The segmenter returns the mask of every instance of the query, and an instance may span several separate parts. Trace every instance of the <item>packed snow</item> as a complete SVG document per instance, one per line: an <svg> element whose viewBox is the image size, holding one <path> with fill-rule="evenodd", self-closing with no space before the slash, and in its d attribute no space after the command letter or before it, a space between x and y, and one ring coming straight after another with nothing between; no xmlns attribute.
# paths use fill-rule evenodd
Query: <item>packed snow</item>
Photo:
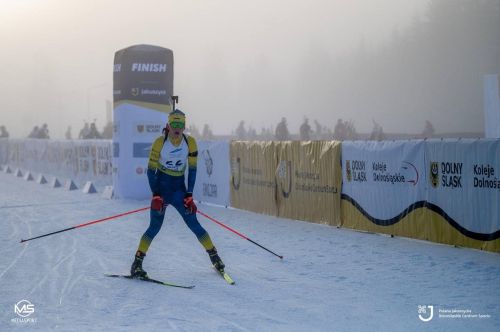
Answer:
<svg viewBox="0 0 500 332"><path fill-rule="evenodd" d="M179 289L139 281L104 277L106 273L128 273L140 237L149 224L149 212L145 211L23 243L20 240L147 206L149 201L103 199L100 194L86 194L79 190L70 191L30 181L0 172L0 331L238 331L500 331L500 254L400 238L394 238L305 222L267 216L235 209L199 204L200 210L244 234L251 239L283 256L282 260L201 216L200 221L210 234L236 285L229 285L211 268L208 256L173 208L168 209L163 227L150 249L143 265L151 277L176 283L197 285L194 289Z"/></svg>

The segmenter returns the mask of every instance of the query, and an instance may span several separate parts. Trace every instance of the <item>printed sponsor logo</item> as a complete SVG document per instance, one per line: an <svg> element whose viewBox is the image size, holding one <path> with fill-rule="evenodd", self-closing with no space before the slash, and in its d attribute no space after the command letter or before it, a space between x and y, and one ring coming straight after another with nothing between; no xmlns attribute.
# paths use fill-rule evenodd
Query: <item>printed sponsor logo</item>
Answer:
<svg viewBox="0 0 500 332"><path fill-rule="evenodd" d="M113 71L116 72L121 72L121 64L114 64L114 66Z"/></svg>
<svg viewBox="0 0 500 332"><path fill-rule="evenodd" d="M131 95L135 97L137 97L139 94L139 90L141 89L137 88L131 88Z"/></svg>
<svg viewBox="0 0 500 332"><path fill-rule="evenodd" d="M202 151L202 156L204 161L205 167L206 172L209 177L212 175L213 171L213 160L210 154L209 150L206 150Z"/></svg>
<svg viewBox="0 0 500 332"><path fill-rule="evenodd" d="M349 183L350 182L352 181L352 172L351 167L350 160L346 160L346 177Z"/></svg>
<svg viewBox="0 0 500 332"><path fill-rule="evenodd" d="M203 196L208 197L212 197L217 198L217 185L215 184L207 183L203 183Z"/></svg>
<svg viewBox="0 0 500 332"><path fill-rule="evenodd" d="M475 188L488 189L500 189L500 180L495 175L495 168L489 164L473 164L473 175L474 173L473 185Z"/></svg>
<svg viewBox="0 0 500 332"><path fill-rule="evenodd" d="M431 162L430 165L430 170L429 175L430 173L430 179L431 185L435 188L437 188L439 185L439 163L437 162Z"/></svg>
<svg viewBox="0 0 500 332"><path fill-rule="evenodd" d="M236 157L236 159L232 160L231 161L231 169L232 177L231 181L232 185L235 190L239 190L240 186L241 178L241 161L240 157Z"/></svg>
<svg viewBox="0 0 500 332"><path fill-rule="evenodd" d="M167 64L159 63L133 63L132 66L131 71L134 72L166 72L167 70Z"/></svg>
<svg viewBox="0 0 500 332"><path fill-rule="evenodd" d="M146 124L142 123L144 124L136 124L136 132L140 134L153 134L151 133L157 134L161 132L163 128L162 129L162 125L158 124Z"/></svg>
<svg viewBox="0 0 500 332"><path fill-rule="evenodd" d="M351 181L358 182L366 182L367 180L366 169L366 161L362 160L346 160L346 173L347 179L350 183Z"/></svg>
<svg viewBox="0 0 500 332"><path fill-rule="evenodd" d="M280 189L281 193L284 198L288 198L291 192L292 188L292 162L290 161L281 160L278 166L278 181L280 185Z"/></svg>
<svg viewBox="0 0 500 332"><path fill-rule="evenodd" d="M444 188L456 189L457 188L462 188L462 179L463 163L457 162L431 162L431 183L435 188L439 185Z"/></svg>
<svg viewBox="0 0 500 332"><path fill-rule="evenodd" d="M133 143L133 158L149 158L149 154L151 147L151 143Z"/></svg>
<svg viewBox="0 0 500 332"><path fill-rule="evenodd" d="M143 167L137 167L136 170L136 174L141 175L145 173L143 172L145 172Z"/></svg>

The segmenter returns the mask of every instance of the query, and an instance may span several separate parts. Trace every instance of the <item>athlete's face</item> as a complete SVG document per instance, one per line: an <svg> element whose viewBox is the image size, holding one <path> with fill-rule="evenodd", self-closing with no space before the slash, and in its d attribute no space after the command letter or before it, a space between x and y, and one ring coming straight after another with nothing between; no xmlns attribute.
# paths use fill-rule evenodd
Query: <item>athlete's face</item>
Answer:
<svg viewBox="0 0 500 332"><path fill-rule="evenodd" d="M185 129L185 125L184 123L174 122L168 124L169 130L169 134L171 134L173 138L179 138L183 133Z"/></svg>

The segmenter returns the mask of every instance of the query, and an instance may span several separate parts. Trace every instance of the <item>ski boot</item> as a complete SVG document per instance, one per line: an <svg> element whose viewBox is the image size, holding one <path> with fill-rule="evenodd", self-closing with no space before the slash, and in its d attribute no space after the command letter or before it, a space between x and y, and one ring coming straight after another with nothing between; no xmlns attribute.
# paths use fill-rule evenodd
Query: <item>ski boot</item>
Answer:
<svg viewBox="0 0 500 332"><path fill-rule="evenodd" d="M207 250L207 252L214 267L216 269L223 274L225 266L218 254L216 248L214 247L213 249L209 250Z"/></svg>
<svg viewBox="0 0 500 332"><path fill-rule="evenodd" d="M130 273L133 278L147 278L147 272L143 270L142 265L145 254L137 250L134 261L132 264Z"/></svg>

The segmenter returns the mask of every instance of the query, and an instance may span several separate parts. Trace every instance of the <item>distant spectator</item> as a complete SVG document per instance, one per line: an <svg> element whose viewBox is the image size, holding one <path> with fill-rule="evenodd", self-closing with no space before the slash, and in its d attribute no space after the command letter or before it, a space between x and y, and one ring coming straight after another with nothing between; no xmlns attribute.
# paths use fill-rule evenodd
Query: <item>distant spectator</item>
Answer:
<svg viewBox="0 0 500 332"><path fill-rule="evenodd" d="M334 128L334 139L339 140L345 140L347 137L347 133L346 122L345 122L340 118L339 118Z"/></svg>
<svg viewBox="0 0 500 332"><path fill-rule="evenodd" d="M245 126L245 121L241 120L237 128L236 129L235 134L237 138L237 139L242 140L246 139L247 134L246 130L244 126Z"/></svg>
<svg viewBox="0 0 500 332"><path fill-rule="evenodd" d="M422 133L422 137L426 138L431 137L433 137L435 130L432 124L429 120L426 120L425 127Z"/></svg>
<svg viewBox="0 0 500 332"><path fill-rule="evenodd" d="M85 139L101 139L102 137L98 130L97 130L95 122L93 122L90 126L89 132L86 137L83 138Z"/></svg>
<svg viewBox="0 0 500 332"><path fill-rule="evenodd" d="M71 126L68 126L66 131L65 133L65 137L67 140L71 140L72 138Z"/></svg>
<svg viewBox="0 0 500 332"><path fill-rule="evenodd" d="M39 138L39 128L38 126L34 126L32 130L28 136L28 138Z"/></svg>
<svg viewBox="0 0 500 332"><path fill-rule="evenodd" d="M105 126L103 129L102 134L102 138L107 139L112 139L113 135L113 124L110 120Z"/></svg>
<svg viewBox="0 0 500 332"><path fill-rule="evenodd" d="M38 133L38 138L43 139L50 139L48 126L45 122L39 130Z"/></svg>
<svg viewBox="0 0 500 332"><path fill-rule="evenodd" d="M380 125L375 121L373 121L374 126L372 130L372 132L370 136L370 140L375 140L380 141L385 139L385 134L381 125Z"/></svg>
<svg viewBox="0 0 500 332"><path fill-rule="evenodd" d="M0 138L8 138L9 136L9 135L8 131L7 131L5 126L1 125L3 126L0 126Z"/></svg>
<svg viewBox="0 0 500 332"><path fill-rule="evenodd" d="M306 141L310 140L310 135L312 132L311 126L309 125L307 117L306 119L305 117L304 121L300 127L300 139L304 141Z"/></svg>
<svg viewBox="0 0 500 332"><path fill-rule="evenodd" d="M78 138L80 139L84 139L88 136L90 132L90 128L88 122L85 122L84 127L80 130Z"/></svg>
<svg viewBox="0 0 500 332"><path fill-rule="evenodd" d="M275 131L275 138L278 140L290 140L290 134L288 130L287 123L287 121L285 117L284 116L278 124Z"/></svg>

